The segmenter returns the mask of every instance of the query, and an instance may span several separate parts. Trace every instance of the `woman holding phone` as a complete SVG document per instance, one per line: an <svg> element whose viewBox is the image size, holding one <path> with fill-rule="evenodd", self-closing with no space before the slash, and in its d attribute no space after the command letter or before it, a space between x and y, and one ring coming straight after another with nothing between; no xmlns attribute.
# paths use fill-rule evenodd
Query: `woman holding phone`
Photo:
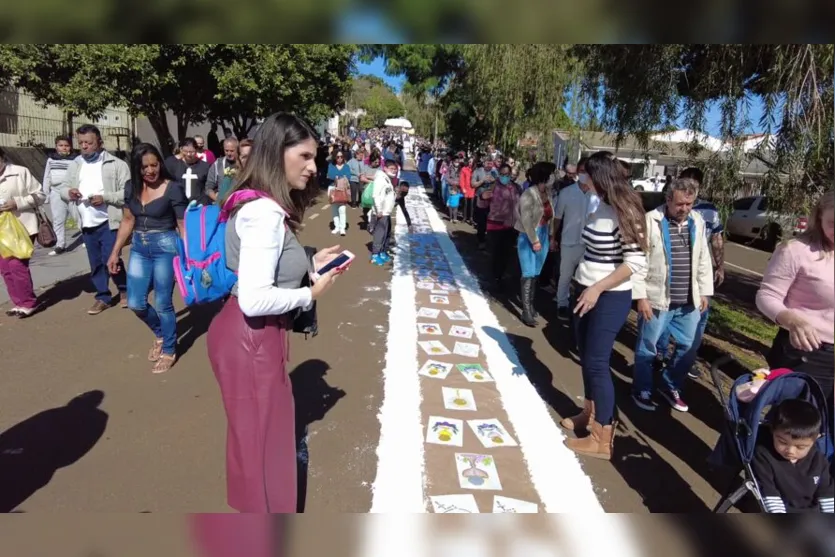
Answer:
<svg viewBox="0 0 835 557"><path fill-rule="evenodd" d="M238 281L225 305L212 322L208 332L208 348L211 365L220 387L228 421L226 462L228 504L239 512L258 513L294 513L297 509L297 484L294 398L287 371L289 334L295 314L308 308L330 288L344 267L336 268L316 277L311 287L301 287L302 282L317 269L322 269L341 253L338 245L321 251L310 258L296 237L301 228L305 209L318 192L316 160L318 137L307 123L290 114L278 113L266 119L257 131L249 159L233 186L232 193L243 191L251 194L232 208L226 231L227 266L238 273Z"/></svg>

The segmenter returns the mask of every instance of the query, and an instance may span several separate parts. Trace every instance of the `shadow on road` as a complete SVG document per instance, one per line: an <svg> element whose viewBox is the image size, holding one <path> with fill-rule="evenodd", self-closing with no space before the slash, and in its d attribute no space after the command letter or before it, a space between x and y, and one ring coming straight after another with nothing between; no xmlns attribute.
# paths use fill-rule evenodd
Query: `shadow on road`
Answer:
<svg viewBox="0 0 835 557"><path fill-rule="evenodd" d="M0 435L0 512L10 512L49 482L57 470L75 463L90 451L104 434L109 416L99 408L104 398L104 393L100 391L90 391L74 398L65 406L43 411L11 427Z"/></svg>
<svg viewBox="0 0 835 557"><path fill-rule="evenodd" d="M44 292L39 297L39 302L41 306L41 312L64 301L72 300L80 296L85 293L91 294L95 292L90 280L90 276L87 272L86 274L75 276L57 283Z"/></svg>
<svg viewBox="0 0 835 557"><path fill-rule="evenodd" d="M213 318L217 315L222 308L223 300L210 304L190 306L176 314L180 318L177 324L178 339L177 352L180 357L188 352L188 351L200 337L206 334Z"/></svg>
<svg viewBox="0 0 835 557"><path fill-rule="evenodd" d="M297 447L298 500L297 512L304 512L307 490L309 455L307 441L307 430L309 425L322 419L346 394L344 390L330 386L324 378L330 369L330 365L322 360L312 359L299 364L290 374L295 404L295 416Z"/></svg>

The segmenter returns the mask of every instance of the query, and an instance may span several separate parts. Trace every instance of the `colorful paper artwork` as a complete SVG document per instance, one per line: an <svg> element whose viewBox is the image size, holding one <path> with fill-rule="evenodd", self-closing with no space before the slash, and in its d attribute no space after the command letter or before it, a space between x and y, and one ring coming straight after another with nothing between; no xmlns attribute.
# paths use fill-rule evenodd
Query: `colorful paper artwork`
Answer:
<svg viewBox="0 0 835 557"><path fill-rule="evenodd" d="M466 313L461 310L453 310L455 311L448 310L444 310L444 312L448 318L453 321L468 321L469 319Z"/></svg>
<svg viewBox="0 0 835 557"><path fill-rule="evenodd" d="M434 444L447 445L461 447L463 446L463 421L461 420L434 416L430 416L428 423L426 437L426 442Z"/></svg>
<svg viewBox="0 0 835 557"><path fill-rule="evenodd" d="M442 395L445 408L449 410L453 410L476 411L477 409L475 400L472 391L468 389L459 389L446 387L442 387Z"/></svg>
<svg viewBox="0 0 835 557"><path fill-rule="evenodd" d="M453 367L453 364L435 361L436 360L427 360L418 372L421 375L432 378L441 379L446 379Z"/></svg>
<svg viewBox="0 0 835 557"><path fill-rule="evenodd" d="M449 304L449 298L444 295L430 295L430 303L434 304L447 305Z"/></svg>
<svg viewBox="0 0 835 557"><path fill-rule="evenodd" d="M501 496L494 496L493 508L492 513L519 513L534 514L539 512L537 503L534 503L525 501Z"/></svg>
<svg viewBox="0 0 835 557"><path fill-rule="evenodd" d="M441 342L437 341L422 341L418 343L425 352L430 355L448 355L451 353Z"/></svg>
<svg viewBox="0 0 835 557"><path fill-rule="evenodd" d="M514 447L518 446L516 442L497 419L489 419L485 420L468 420L469 425L479 440L485 448L510 447Z"/></svg>
<svg viewBox="0 0 835 557"><path fill-rule="evenodd" d="M474 496L471 494L456 494L452 495L430 496L430 500L433 508L433 512L437 514L478 514L479 512Z"/></svg>
<svg viewBox="0 0 835 557"><path fill-rule="evenodd" d="M417 318L437 319L440 314L440 310L433 308L422 307L418 309Z"/></svg>
<svg viewBox="0 0 835 557"><path fill-rule="evenodd" d="M475 331L472 328L458 325L453 325L449 331L449 335L455 337L467 339L471 339Z"/></svg>
<svg viewBox="0 0 835 557"><path fill-rule="evenodd" d="M448 293L452 293L457 292L457 289L453 284L445 282L439 282L436 287Z"/></svg>
<svg viewBox="0 0 835 557"><path fill-rule="evenodd" d="M455 456L459 482L460 487L464 489L489 490L502 490L498 471L493 457L488 455L461 453L456 453Z"/></svg>
<svg viewBox="0 0 835 557"><path fill-rule="evenodd" d="M457 368L462 374L468 382L477 383L492 382L494 381L491 375L485 370L481 364L474 363L472 364L457 364Z"/></svg>
<svg viewBox="0 0 835 557"><path fill-rule="evenodd" d="M442 335L443 332L440 325L431 323L417 323L419 334L428 335Z"/></svg>
<svg viewBox="0 0 835 557"><path fill-rule="evenodd" d="M475 344L468 343L456 342L452 353L462 356L474 358L478 358L480 349L479 345Z"/></svg>
<svg viewBox="0 0 835 557"><path fill-rule="evenodd" d="M433 281L429 281L419 280L416 285L418 289L423 290L434 290L435 288L435 284Z"/></svg>

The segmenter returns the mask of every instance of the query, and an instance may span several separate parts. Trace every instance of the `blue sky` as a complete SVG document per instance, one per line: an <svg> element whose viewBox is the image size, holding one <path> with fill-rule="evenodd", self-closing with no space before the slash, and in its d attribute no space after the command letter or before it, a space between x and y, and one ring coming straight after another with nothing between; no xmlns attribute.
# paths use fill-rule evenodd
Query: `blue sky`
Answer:
<svg viewBox="0 0 835 557"><path fill-rule="evenodd" d="M376 76L382 79L395 90L399 92L405 82L405 77L401 76L389 76L385 74L385 64L383 59L378 57L372 63L365 63L361 62L357 64L357 70L359 74L367 74Z"/></svg>
<svg viewBox="0 0 835 557"><path fill-rule="evenodd" d="M385 74L385 64L383 58L378 58L370 63L357 63L357 72L360 74L367 74L376 76L382 79L397 91L399 92L405 82L404 76L389 76ZM749 110L749 117L752 123L747 133L757 133L763 130L759 124L760 119L763 113L764 107L761 99L753 99ZM718 137L720 134L721 111L719 106L715 104L708 110L707 123L707 131L709 135ZM380 40L379 43L390 42L395 41L386 41Z"/></svg>

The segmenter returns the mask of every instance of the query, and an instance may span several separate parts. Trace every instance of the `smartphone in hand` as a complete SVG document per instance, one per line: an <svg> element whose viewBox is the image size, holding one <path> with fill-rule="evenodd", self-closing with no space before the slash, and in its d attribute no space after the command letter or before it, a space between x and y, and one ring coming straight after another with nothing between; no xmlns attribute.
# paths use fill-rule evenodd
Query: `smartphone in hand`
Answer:
<svg viewBox="0 0 835 557"><path fill-rule="evenodd" d="M312 278L316 280L321 276L333 269L346 269L355 258L354 254L348 250L344 250L331 261L327 264L315 271Z"/></svg>

